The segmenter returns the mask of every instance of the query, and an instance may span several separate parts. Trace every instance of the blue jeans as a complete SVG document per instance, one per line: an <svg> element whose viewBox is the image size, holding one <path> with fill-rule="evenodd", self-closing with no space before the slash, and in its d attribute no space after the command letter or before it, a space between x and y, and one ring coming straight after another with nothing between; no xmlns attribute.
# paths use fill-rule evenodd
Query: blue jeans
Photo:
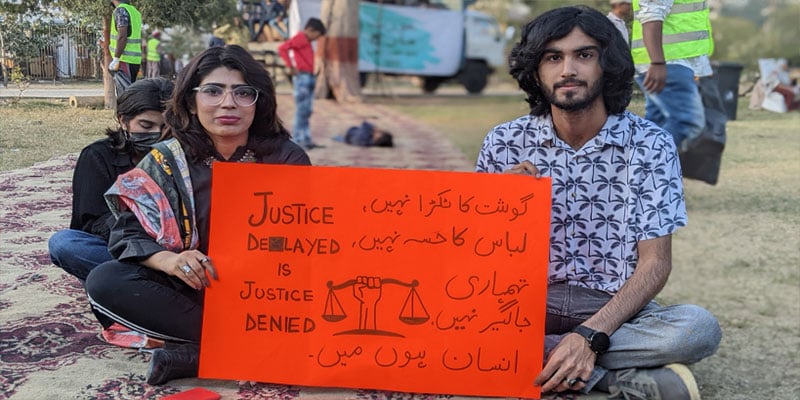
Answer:
<svg viewBox="0 0 800 400"><path fill-rule="evenodd" d="M284 39L288 39L289 36L287 32L282 29L279 23L280 22L280 18L276 17L272 19L270 19L268 24L276 30Z"/></svg>
<svg viewBox="0 0 800 400"><path fill-rule="evenodd" d="M314 92L316 77L310 73L301 72L293 77L295 108L293 135L293 140L298 144L304 147L309 147L312 143L310 132L309 120L312 113Z"/></svg>
<svg viewBox="0 0 800 400"><path fill-rule="evenodd" d="M90 271L100 264L113 259L107 248L107 243L103 238L83 231L71 229L66 229L57 232L50 237L48 244L49 251L51 259L54 264L75 277L84 282Z"/></svg>
<svg viewBox="0 0 800 400"><path fill-rule="evenodd" d="M582 392L587 393L610 371L634 368L653 368L672 363L691 364L715 353L721 340L722 332L717 320L710 312L696 305L683 305L661 306L654 302L649 302L642 310L613 333L610 337L611 344L608 352L598 357L593 372ZM611 299L611 295L600 291L564 284L552 284L548 286L545 346L545 359L565 335L575 327L593 315Z"/></svg>
<svg viewBox="0 0 800 400"><path fill-rule="evenodd" d="M662 92L655 94L648 93L643 87L644 74L636 76L636 81L646 96L646 113L645 118L655 123L673 135L678 151L682 150L681 145L685 140L699 136L705 128L705 112L698 86L694 79L694 72L689 68L681 65L667 64L667 77L666 84Z"/></svg>

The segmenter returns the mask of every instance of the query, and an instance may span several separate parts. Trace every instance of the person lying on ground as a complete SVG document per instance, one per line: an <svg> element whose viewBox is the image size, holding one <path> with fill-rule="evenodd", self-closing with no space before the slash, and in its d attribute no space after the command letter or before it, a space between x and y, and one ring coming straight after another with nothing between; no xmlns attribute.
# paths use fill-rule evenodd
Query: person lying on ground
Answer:
<svg viewBox="0 0 800 400"><path fill-rule="evenodd" d="M368 147L374 146L377 147L393 147L393 137L390 132L377 128L371 123L364 121L361 125L350 127L344 135L334 136L334 140L357 146Z"/></svg>

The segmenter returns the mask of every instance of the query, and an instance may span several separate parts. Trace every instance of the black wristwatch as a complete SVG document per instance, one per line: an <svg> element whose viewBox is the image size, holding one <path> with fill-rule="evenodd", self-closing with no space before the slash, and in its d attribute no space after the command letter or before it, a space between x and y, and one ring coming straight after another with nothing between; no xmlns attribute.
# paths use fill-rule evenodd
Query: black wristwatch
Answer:
<svg viewBox="0 0 800 400"><path fill-rule="evenodd" d="M582 325L573 328L573 332L577 333L585 338L588 342L591 350L599 355L605 353L609 349L610 343L609 337L606 333L589 328Z"/></svg>

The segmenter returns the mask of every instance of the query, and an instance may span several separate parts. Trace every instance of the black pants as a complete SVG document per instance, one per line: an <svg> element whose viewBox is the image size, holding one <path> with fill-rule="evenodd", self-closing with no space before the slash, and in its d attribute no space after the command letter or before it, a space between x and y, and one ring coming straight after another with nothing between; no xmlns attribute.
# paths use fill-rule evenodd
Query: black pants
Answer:
<svg viewBox="0 0 800 400"><path fill-rule="evenodd" d="M129 64L130 72L131 83L133 83L136 81L141 65L139 64Z"/></svg>
<svg viewBox="0 0 800 400"><path fill-rule="evenodd" d="M144 266L112 260L99 265L90 272L84 284L92 305L101 313L129 328L152 337L165 340L199 342L201 334L203 295L203 291L195 290L176 278Z"/></svg>

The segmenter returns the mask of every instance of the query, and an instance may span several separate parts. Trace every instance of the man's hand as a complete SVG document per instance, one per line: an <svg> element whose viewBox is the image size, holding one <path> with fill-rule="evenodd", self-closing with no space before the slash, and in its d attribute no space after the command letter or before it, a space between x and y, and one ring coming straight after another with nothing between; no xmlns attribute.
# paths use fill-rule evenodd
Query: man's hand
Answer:
<svg viewBox="0 0 800 400"><path fill-rule="evenodd" d="M667 73L667 69L665 64L652 64L648 69L643 82L643 85L647 92L655 94L660 93L663 89L666 83Z"/></svg>
<svg viewBox="0 0 800 400"><path fill-rule="evenodd" d="M647 92L655 94L660 93L663 89L665 85L667 76L667 71L663 49L663 21L655 20L642 23L642 39L651 62L643 82L643 86Z"/></svg>
<svg viewBox="0 0 800 400"><path fill-rule="evenodd" d="M541 387L542 393L553 392L562 392L568 390L579 391L585 386L585 382L590 376L595 364L596 355L590 348L586 339L575 332L563 336L561 341L551 352L540 375L535 379L534 384ZM573 380L573 384L569 385Z"/></svg>
<svg viewBox="0 0 800 400"><path fill-rule="evenodd" d="M108 66L108 70L112 72L116 72L119 70L120 66L120 59L116 57L114 57Z"/></svg>
<svg viewBox="0 0 800 400"><path fill-rule="evenodd" d="M542 176L541 175L537 168L529 161L523 161L522 163L515 165L510 169L505 171L505 173L516 174L529 175L534 176L538 178Z"/></svg>

